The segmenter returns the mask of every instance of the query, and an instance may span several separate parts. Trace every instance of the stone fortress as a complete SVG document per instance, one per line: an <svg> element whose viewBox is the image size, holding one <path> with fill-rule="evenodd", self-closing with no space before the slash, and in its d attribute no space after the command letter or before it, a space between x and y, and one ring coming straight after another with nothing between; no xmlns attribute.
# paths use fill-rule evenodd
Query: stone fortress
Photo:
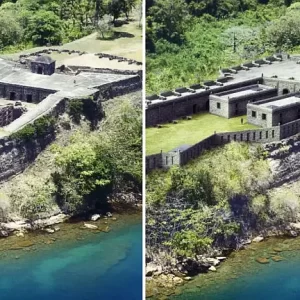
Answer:
<svg viewBox="0 0 300 300"><path fill-rule="evenodd" d="M0 182L24 170L46 146L55 139L55 132L51 128L48 135L27 141L18 140L14 136L24 128L45 116L57 117L67 110L68 102L77 99L81 100L90 99L96 102L105 101L114 97L142 89L142 72L141 63L136 61L103 53L89 54L96 59L102 60L102 64L109 66L105 68L97 68L89 66L64 65L56 66L56 62L50 55L54 53L58 54L62 53L81 56L88 55L85 52L53 49L52 48L20 56L18 61L0 59ZM123 65L119 68L115 69L110 68L110 61L114 61L113 66Z"/></svg>
<svg viewBox="0 0 300 300"><path fill-rule="evenodd" d="M220 70L220 77L215 81L206 81L201 84L196 84L189 87L178 88L173 91L166 91L159 94L146 97L146 127L157 126L164 123L173 122L181 118L189 118L194 114L204 111L226 118L247 115L247 122L261 128L234 132L216 133L194 145L182 145L173 150L146 156L146 172L156 168L168 168L174 165L183 165L200 155L205 150L233 141L241 141L261 143L276 142L300 132L300 56L280 53L272 56L246 63L230 68Z"/></svg>

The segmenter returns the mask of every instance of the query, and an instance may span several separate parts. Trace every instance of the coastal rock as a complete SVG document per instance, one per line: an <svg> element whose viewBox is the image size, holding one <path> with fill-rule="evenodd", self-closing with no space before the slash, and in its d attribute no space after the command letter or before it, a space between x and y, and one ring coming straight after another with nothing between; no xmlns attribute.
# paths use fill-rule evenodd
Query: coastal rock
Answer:
<svg viewBox="0 0 300 300"><path fill-rule="evenodd" d="M12 246L10 249L13 250L20 250L24 248L28 248L33 246L35 244L31 241L29 240L25 240L23 241L19 242L21 241L19 241L13 245Z"/></svg>
<svg viewBox="0 0 300 300"><path fill-rule="evenodd" d="M252 243L253 242L249 239L245 240L243 243L244 245L248 245Z"/></svg>
<svg viewBox="0 0 300 300"><path fill-rule="evenodd" d="M8 237L9 235L7 231L5 230L0 230L0 237Z"/></svg>
<svg viewBox="0 0 300 300"><path fill-rule="evenodd" d="M11 222L5 223L1 223L0 226L6 231L10 232L19 231L28 230L32 229L32 228L31 224L27 223L27 222L23 220L21 221Z"/></svg>
<svg viewBox="0 0 300 300"><path fill-rule="evenodd" d="M107 212L106 216L109 218L113 217L112 213L111 212Z"/></svg>
<svg viewBox="0 0 300 300"><path fill-rule="evenodd" d="M84 227L88 229L93 229L94 230L99 228L95 225L90 224L86 223L84 223Z"/></svg>
<svg viewBox="0 0 300 300"><path fill-rule="evenodd" d="M271 257L274 262L279 262L283 260L284 258L280 256L276 255Z"/></svg>
<svg viewBox="0 0 300 300"><path fill-rule="evenodd" d="M56 233L55 232L55 230L51 228L45 228L45 231L50 234Z"/></svg>
<svg viewBox="0 0 300 300"><path fill-rule="evenodd" d="M216 266L220 264L220 261L218 259L214 258L206 258L205 261L206 262L211 265L214 266Z"/></svg>
<svg viewBox="0 0 300 300"><path fill-rule="evenodd" d="M148 263L146 267L146 276L152 276L154 272L157 272L158 270L158 266L153 263Z"/></svg>
<svg viewBox="0 0 300 300"><path fill-rule="evenodd" d="M269 259L265 257L260 257L256 258L256 261L261 264L268 264L269 263Z"/></svg>
<svg viewBox="0 0 300 300"><path fill-rule="evenodd" d="M226 257L216 257L217 260L222 261L226 260L228 258Z"/></svg>
<svg viewBox="0 0 300 300"><path fill-rule="evenodd" d="M288 231L288 236L293 237L297 237L298 235L296 231L292 230Z"/></svg>
<svg viewBox="0 0 300 300"><path fill-rule="evenodd" d="M207 270L211 271L216 272L217 270L215 266L212 266Z"/></svg>
<svg viewBox="0 0 300 300"><path fill-rule="evenodd" d="M193 278L188 276L183 278L185 279L183 280L187 281L191 281L192 279Z"/></svg>
<svg viewBox="0 0 300 300"><path fill-rule="evenodd" d="M59 214L46 219L39 219L33 222L34 229L35 228L39 228L48 227L61 223L62 223L69 217L65 214L61 213Z"/></svg>
<svg viewBox="0 0 300 300"><path fill-rule="evenodd" d="M91 221L98 221L96 220L100 219L101 215L99 214L95 214L91 216Z"/></svg>
<svg viewBox="0 0 300 300"><path fill-rule="evenodd" d="M264 237L260 236L255 237L252 241L255 242L260 242L264 240Z"/></svg>
<svg viewBox="0 0 300 300"><path fill-rule="evenodd" d="M184 274L179 271L175 269L174 270L173 268L172 273L177 277L178 277L182 278L186 275Z"/></svg>
<svg viewBox="0 0 300 300"><path fill-rule="evenodd" d="M15 235L18 237L24 237L25 236L23 232L21 231L17 232Z"/></svg>
<svg viewBox="0 0 300 300"><path fill-rule="evenodd" d="M54 231L56 232L60 230L60 227L59 226L55 226L54 228L53 226Z"/></svg>
<svg viewBox="0 0 300 300"><path fill-rule="evenodd" d="M290 223L291 230L292 229L293 229L297 231L300 231L300 223Z"/></svg>
<svg viewBox="0 0 300 300"><path fill-rule="evenodd" d="M174 285L179 285L183 283L184 281L182 278L178 277L174 277L173 280Z"/></svg>

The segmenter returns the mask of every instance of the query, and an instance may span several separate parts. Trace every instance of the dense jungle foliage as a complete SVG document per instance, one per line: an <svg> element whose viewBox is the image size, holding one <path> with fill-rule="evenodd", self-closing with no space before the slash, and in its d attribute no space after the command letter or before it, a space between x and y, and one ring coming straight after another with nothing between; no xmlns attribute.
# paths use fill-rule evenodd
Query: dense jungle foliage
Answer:
<svg viewBox="0 0 300 300"><path fill-rule="evenodd" d="M147 0L147 26L146 30L147 64L147 94L156 93L165 90L196 83L203 80L217 78L219 69L279 51L299 51L300 39L300 2L290 0L151 0Z"/></svg>
<svg viewBox="0 0 300 300"><path fill-rule="evenodd" d="M0 0L0 51L7 51L16 48L23 48L33 46L43 46L47 44L52 44L57 45L61 43L72 41L82 37L96 30L109 30L111 24L117 24L116 21L119 17L125 15L128 20L129 14L132 10L139 2L138 0L37 0Z"/></svg>

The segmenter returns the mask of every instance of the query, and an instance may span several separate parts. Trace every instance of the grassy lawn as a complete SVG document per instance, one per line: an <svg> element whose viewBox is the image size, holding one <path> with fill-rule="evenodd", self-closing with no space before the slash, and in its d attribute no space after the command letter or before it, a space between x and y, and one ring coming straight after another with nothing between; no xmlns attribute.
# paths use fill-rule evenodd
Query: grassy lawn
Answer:
<svg viewBox="0 0 300 300"><path fill-rule="evenodd" d="M98 34L95 32L88 36L82 38L78 40L65 44L62 46L52 46L59 49L77 50L95 53L100 52L116 55L120 56L125 57L139 61L143 61L142 33L142 27L139 26L139 23L137 13L133 13L134 20L130 22L119 27L114 28L115 32L130 34L125 37L120 37L110 40L102 40L98 38ZM41 50L48 47L37 47L30 49L12 54L2 55L0 56L14 59L18 59L19 54L24 53L28 53ZM53 59L63 59L63 56L54 56ZM67 58L69 54L65 54L65 58Z"/></svg>
<svg viewBox="0 0 300 300"><path fill-rule="evenodd" d="M195 116L194 115L192 120L179 120L178 124L164 124L162 128L146 128L146 153L147 155L156 153L162 150L165 152L184 144L192 145L209 136L215 132L220 132L239 131L249 129L254 129L259 127L246 123L246 116L241 116L229 119L217 116L207 113L203 113ZM241 124L241 118L244 118L244 125Z"/></svg>

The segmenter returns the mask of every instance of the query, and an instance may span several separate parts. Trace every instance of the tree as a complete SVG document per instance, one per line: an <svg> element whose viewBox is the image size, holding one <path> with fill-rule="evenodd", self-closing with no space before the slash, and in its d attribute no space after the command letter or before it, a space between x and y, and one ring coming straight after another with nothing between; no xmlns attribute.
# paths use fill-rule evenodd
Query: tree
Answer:
<svg viewBox="0 0 300 300"><path fill-rule="evenodd" d="M137 2L137 0L123 0L123 11L125 14L127 20L129 20L129 15L135 7Z"/></svg>
<svg viewBox="0 0 300 300"><path fill-rule="evenodd" d="M32 40L34 44L42 46L48 43L55 44L59 44L62 40L62 22L57 15L51 11L39 10L29 19L29 23L26 29L26 36L28 40Z"/></svg>
<svg viewBox="0 0 300 300"><path fill-rule="evenodd" d="M115 22L120 16L123 11L124 8L124 4L122 0L111 0L108 5L108 10L109 14L113 16L113 21L115 24Z"/></svg>
<svg viewBox="0 0 300 300"><path fill-rule="evenodd" d="M112 32L112 19L110 15L105 15L105 17L104 15L98 23L97 28L97 29L100 34L103 40L106 36L107 36L111 34Z"/></svg>
<svg viewBox="0 0 300 300"><path fill-rule="evenodd" d="M56 150L57 154L56 164L59 170L53 174L53 180L55 184L57 192L59 204L68 211L73 212L80 212L94 207L96 200L105 200L105 195L104 190L111 184L113 176L113 169L111 165L110 155L102 148L97 148L89 141L81 141L81 136L77 136L77 140L75 136L73 142L70 146L58 148Z"/></svg>
<svg viewBox="0 0 300 300"><path fill-rule="evenodd" d="M1 11L0 16L0 48L6 47L11 45L15 45L21 42L22 35L23 33L22 29L20 25L16 19L13 14L8 11Z"/></svg>
<svg viewBox="0 0 300 300"><path fill-rule="evenodd" d="M265 52L265 48L262 44L262 42L260 38L260 34L261 30L259 27L256 28L244 26L235 26L225 30L221 36L221 41L225 48L232 48L232 52L238 54L240 58L245 59L254 59L256 56Z"/></svg>
<svg viewBox="0 0 300 300"><path fill-rule="evenodd" d="M158 0L149 10L151 22L147 23L152 25L152 29L156 40L163 39L173 43L179 43L179 44L183 41L183 37L185 22L187 15L187 6L184 0Z"/></svg>
<svg viewBox="0 0 300 300"><path fill-rule="evenodd" d="M300 37L300 14L298 9L293 9L284 16L273 22L266 29L266 39L268 44L272 47L276 49L283 50L287 50L299 45Z"/></svg>

